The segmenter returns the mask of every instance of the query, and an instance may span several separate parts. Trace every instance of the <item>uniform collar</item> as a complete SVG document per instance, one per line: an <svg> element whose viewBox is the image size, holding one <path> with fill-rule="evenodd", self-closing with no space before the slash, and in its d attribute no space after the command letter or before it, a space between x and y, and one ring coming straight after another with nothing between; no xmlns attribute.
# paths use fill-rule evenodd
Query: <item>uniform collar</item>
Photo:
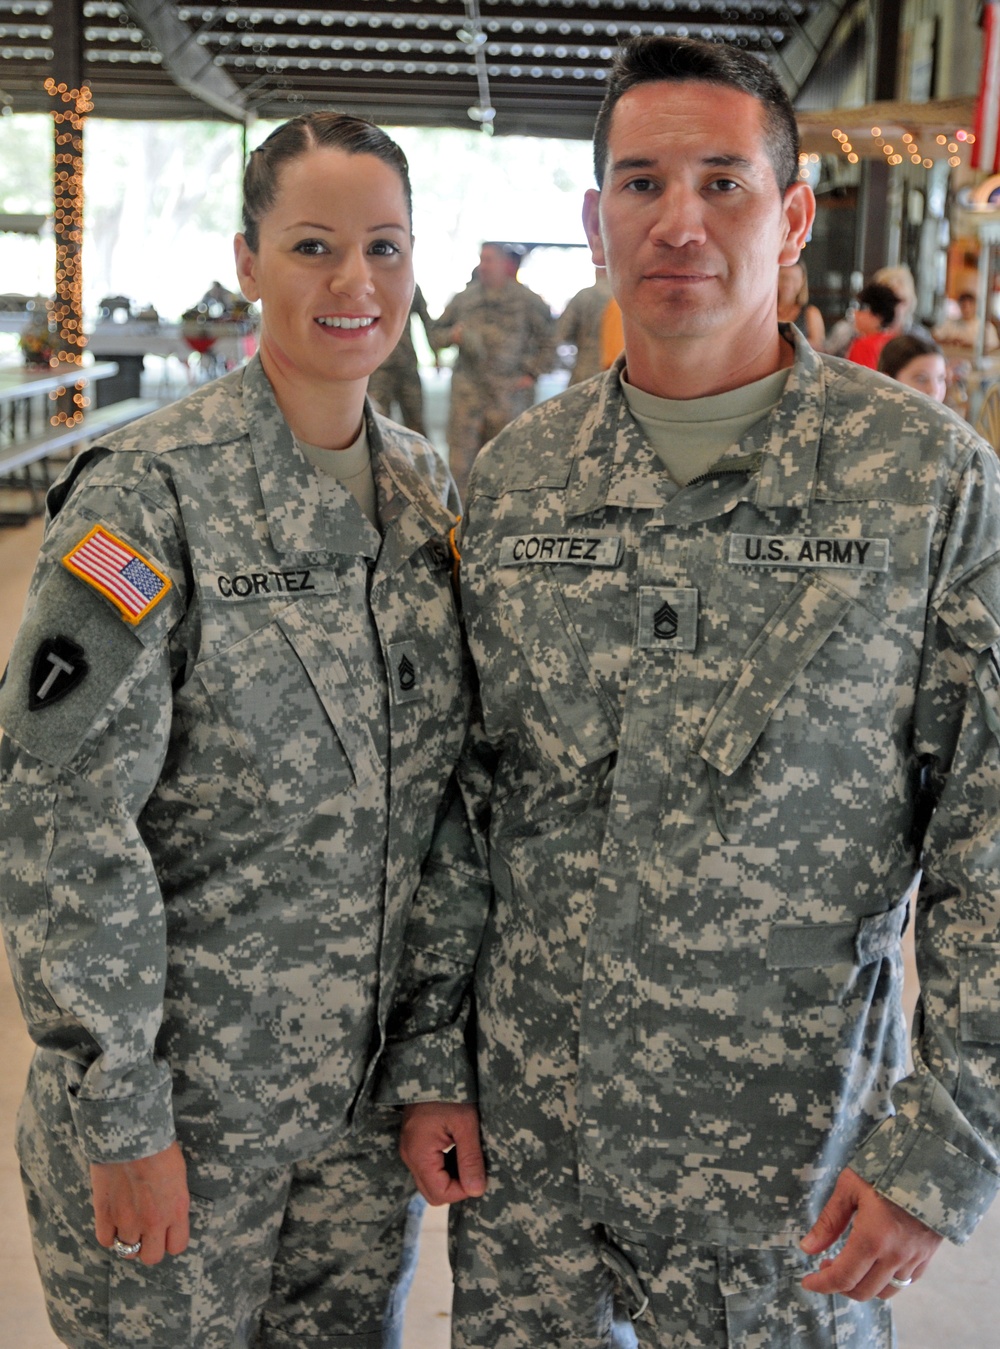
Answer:
<svg viewBox="0 0 1000 1349"><path fill-rule="evenodd" d="M586 412L573 446L566 496L568 518L589 514L609 505L658 508L671 496L671 487L656 456L630 412L622 392L619 376L625 360L620 356L599 385L598 398Z"/></svg>
<svg viewBox="0 0 1000 1349"><path fill-rule="evenodd" d="M795 356L782 399L766 422L752 430L741 448L745 449L749 440L763 453L754 503L763 509L787 506L800 509L809 508L815 494L820 450L827 412L828 373L821 359L795 327L790 325L784 332L795 348Z"/></svg>
<svg viewBox="0 0 1000 1349"><path fill-rule="evenodd" d="M379 559L379 570L393 570L431 537L446 538L454 519L416 472L408 458L383 433L380 423L366 399L365 412L380 519L385 534L381 541L346 488L324 482L297 447L257 355L244 368L242 386L243 410L271 537L277 551L285 556L327 554L361 555Z"/></svg>
<svg viewBox="0 0 1000 1349"><path fill-rule="evenodd" d="M356 552L354 534L358 531L349 529L347 538L338 529L323 498L319 476L296 445L289 427L277 403L259 358L256 354L244 369L242 387L243 409L269 530L275 548L281 555L326 554L332 551ZM331 548L332 539L343 546Z"/></svg>
<svg viewBox="0 0 1000 1349"><path fill-rule="evenodd" d="M801 335L793 329L788 335L796 350L783 397L768 419L755 427L726 457L737 463L759 454L760 466L738 498L751 500L762 509L787 506L805 509L813 499L827 402L827 373L822 361ZM673 494L656 457L628 410L619 379L625 358L620 356L604 377L598 395L578 429L572 449L566 497L568 516L587 515L609 505L658 507L667 503Z"/></svg>
<svg viewBox="0 0 1000 1349"><path fill-rule="evenodd" d="M416 470L411 460L395 443L391 434L385 434L385 424L366 400L366 416L383 536L376 569L375 584L384 576L394 572L418 550L433 539L444 544L457 519L436 496L427 482ZM442 465L441 478L446 479Z"/></svg>

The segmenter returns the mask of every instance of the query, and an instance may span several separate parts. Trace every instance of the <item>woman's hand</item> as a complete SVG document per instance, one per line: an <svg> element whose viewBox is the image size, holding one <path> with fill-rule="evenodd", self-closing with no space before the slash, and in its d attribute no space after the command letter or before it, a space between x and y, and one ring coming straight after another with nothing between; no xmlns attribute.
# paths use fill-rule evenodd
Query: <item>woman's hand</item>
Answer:
<svg viewBox="0 0 1000 1349"><path fill-rule="evenodd" d="M180 1146L176 1142L165 1150L146 1158L120 1163L90 1164L97 1242L110 1250L116 1238L126 1245L142 1242L136 1257L146 1265L156 1265L166 1254L179 1255L186 1249L189 1238L189 1194L186 1179L186 1167Z"/></svg>

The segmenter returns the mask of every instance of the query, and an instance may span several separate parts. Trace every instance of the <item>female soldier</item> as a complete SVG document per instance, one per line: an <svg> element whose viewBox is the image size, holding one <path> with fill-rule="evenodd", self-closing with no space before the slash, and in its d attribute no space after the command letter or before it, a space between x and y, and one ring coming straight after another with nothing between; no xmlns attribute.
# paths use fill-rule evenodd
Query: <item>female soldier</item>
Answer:
<svg viewBox="0 0 1000 1349"><path fill-rule="evenodd" d="M252 154L245 178L244 232L235 241L243 293L263 308L260 354L245 367L81 455L51 493L46 541L1 695L0 843L5 879L0 905L21 1004L37 1046L18 1136L37 1257L55 1330L71 1346L381 1345L398 1333L400 1251L410 1190L387 1123L357 1107L382 1037L408 911L465 727L467 702L447 543L457 498L444 468L426 442L373 414L365 402L366 379L397 343L413 291L408 170L400 149L370 123L322 112L289 121Z"/></svg>
<svg viewBox="0 0 1000 1349"><path fill-rule="evenodd" d="M778 323L794 323L802 332L812 347L818 351L823 351L826 337L824 320L820 311L815 305L809 303L809 287L805 268L801 261L779 267L778 292Z"/></svg>

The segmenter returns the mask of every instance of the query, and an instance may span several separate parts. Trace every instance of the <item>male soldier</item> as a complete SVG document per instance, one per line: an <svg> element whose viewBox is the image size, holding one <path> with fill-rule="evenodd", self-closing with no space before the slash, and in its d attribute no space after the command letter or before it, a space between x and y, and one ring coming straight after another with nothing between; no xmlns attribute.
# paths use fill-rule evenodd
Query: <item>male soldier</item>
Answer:
<svg viewBox="0 0 1000 1349"><path fill-rule="evenodd" d="M426 435L423 410L423 394L418 361L412 338L412 321L414 316L418 316L428 335L431 321L427 304L420 287L416 285L408 319L399 341L388 357L369 377L368 395L378 410L388 417L394 415L393 403L398 404L400 422L421 435Z"/></svg>
<svg viewBox="0 0 1000 1349"><path fill-rule="evenodd" d="M617 58L594 136L598 190L588 191L583 217L596 264L606 267L624 317L625 354L607 374L538 407L500 435L477 463L461 540L464 604L493 760L487 814L494 899L481 929L449 908L423 930L412 965L439 1008L476 955L479 1092L488 1186L451 1038L446 1061L415 1010L399 1023L393 1094L410 1102L402 1151L431 1202L483 1195L456 1210L455 1345L607 1347L614 1303L628 1302L641 1346L891 1345L890 1299L921 1276L943 1236L964 1242L997 1190L1000 1009L1000 470L993 454L952 414L871 372L820 355L774 320L779 266L797 259L814 215L812 192L798 177L793 110L766 65L735 49L665 38L632 42ZM915 929L923 995L909 1077L900 1000L905 893L922 865ZM454 1140L458 1179L442 1157Z"/></svg>
<svg viewBox="0 0 1000 1349"><path fill-rule="evenodd" d="M521 256L513 247L488 242L482 246L476 278L450 301L441 317L431 325L429 336L436 351L455 344L459 350L452 376L447 436L450 468L463 500L472 464L481 446L532 404L536 380L556 364L552 317L545 300L516 279Z"/></svg>
<svg viewBox="0 0 1000 1349"><path fill-rule="evenodd" d="M571 297L557 322L555 340L557 346L568 345L577 348L569 380L570 384L578 383L606 368L611 362L604 363L602 349L603 320L612 297L610 284L603 269L595 269L595 283L579 291Z"/></svg>

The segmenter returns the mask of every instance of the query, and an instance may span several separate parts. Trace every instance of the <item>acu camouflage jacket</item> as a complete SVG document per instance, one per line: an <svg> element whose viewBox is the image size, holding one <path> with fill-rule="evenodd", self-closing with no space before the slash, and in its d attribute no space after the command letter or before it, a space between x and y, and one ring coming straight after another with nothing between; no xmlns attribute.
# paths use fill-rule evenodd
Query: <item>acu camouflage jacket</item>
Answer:
<svg viewBox="0 0 1000 1349"><path fill-rule="evenodd" d="M481 1109L491 1161L602 1221L712 1242L794 1242L809 1228L845 1163L940 1232L964 1240L996 1191L1000 1174L1000 479L996 456L953 415L881 376L814 353L801 341L782 402L707 474L682 489L670 483L622 400L617 368L531 410L479 456L461 539L464 609L480 682L490 773L465 765L466 792L489 837L494 900L475 888L412 928L411 1005L443 1008L448 977L458 986L475 964ZM465 1088L453 1043L442 1056L414 1010L399 1018L391 1081L396 1099L454 1098ZM915 1026L915 1070L907 1077L901 1008L903 895L923 864L914 912L923 995Z"/></svg>
<svg viewBox="0 0 1000 1349"><path fill-rule="evenodd" d="M464 733L468 700L447 543L456 498L446 470L427 442L377 416L367 416L383 538L340 484L317 474L296 449L260 365L256 362L127 430L76 461L52 494L45 544L0 698L4 738L0 773L0 912L20 1000L38 1051L31 1080L43 1110L46 1091L69 1091L77 1134L89 1159L111 1161L151 1154L178 1136L191 1164L221 1160L268 1165L306 1154L344 1129L383 1031L408 911Z"/></svg>

